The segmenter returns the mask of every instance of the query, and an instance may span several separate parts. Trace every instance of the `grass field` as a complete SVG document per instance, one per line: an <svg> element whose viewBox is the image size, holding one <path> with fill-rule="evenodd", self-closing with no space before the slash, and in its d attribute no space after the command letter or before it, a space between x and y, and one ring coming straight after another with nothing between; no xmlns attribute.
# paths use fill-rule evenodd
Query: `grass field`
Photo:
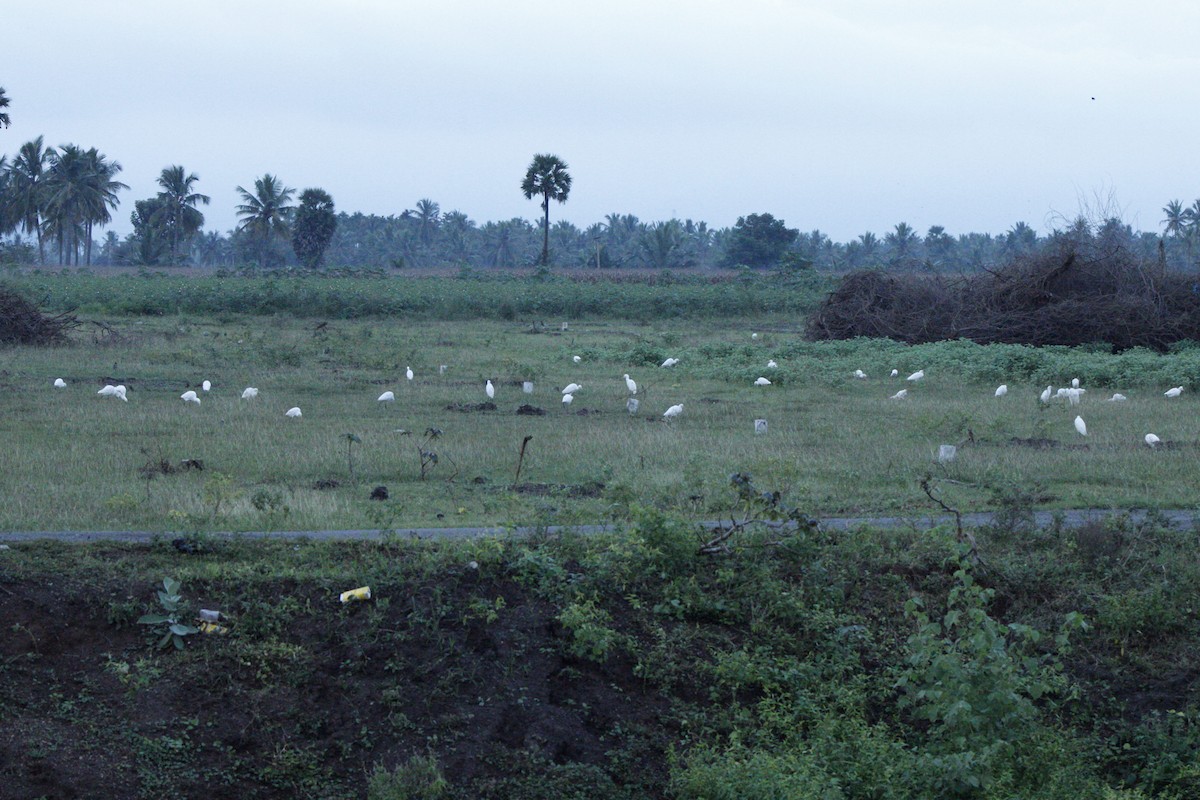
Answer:
<svg viewBox="0 0 1200 800"><path fill-rule="evenodd" d="M598 522L623 517L633 502L713 518L728 510L734 498L727 476L740 470L815 515L928 511L919 482L926 473L938 478L944 500L965 511L991 508L1013 494L1035 499L1043 507L1193 507L1199 418L1190 382L1199 374L1200 351L1111 355L1093 349L990 347L961 343L908 347L888 342L807 343L788 319L670 322L571 321L568 330L522 322L318 321L234 315L217 321L186 317L117 319L118 335L54 348L14 348L0 353L0 432L5 442L2 529L256 530ZM1089 391L1079 407L1036 400L1045 384L1063 385L1077 375ZM623 373L638 381L640 409L629 415ZM95 394L106 381L127 385L129 402ZM961 445L955 463L935 465L935 452L942 443ZM561 404L560 388L573 381L583 385L569 409ZM498 387L493 409L479 410L488 378ZM439 457L422 478L422 449ZM202 396L199 407L179 399L191 387ZM1089 425L1086 439L1072 427L1077 412ZM1151 431L1166 442L1153 451L1142 440ZM1166 387L1188 385L1179 399L1163 398ZM391 496L385 503L367 499L382 484ZM669 422L661 414L678 402L685 412ZM928 377L914 385L902 379L920 367ZM526 403L546 412L540 417L515 413ZM517 481L518 454L524 437L531 436ZM1114 390L1130 397L1124 404L1104 401ZM768 419L767 434L755 435L754 419ZM203 462L204 470L180 469L185 459ZM257 399L240 399L246 386L260 388ZM394 404L375 401L385 389L395 392ZM1007 397L992 396L1000 381L1009 384ZM673 369L657 366L668 356L681 359ZM302 419L284 417L291 406L302 408ZM907 399L889 399L907 386ZM773 385L752 385L762 375Z"/></svg>

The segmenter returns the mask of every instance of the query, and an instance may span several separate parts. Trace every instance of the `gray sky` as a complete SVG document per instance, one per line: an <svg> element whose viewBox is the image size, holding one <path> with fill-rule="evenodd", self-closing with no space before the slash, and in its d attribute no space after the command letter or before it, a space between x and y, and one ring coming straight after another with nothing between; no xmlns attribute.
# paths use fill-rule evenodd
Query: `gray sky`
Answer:
<svg viewBox="0 0 1200 800"><path fill-rule="evenodd" d="M425 196L482 222L541 213L518 189L533 153L552 152L568 162L574 182L569 201L550 212L583 227L614 211L653 221L677 216L729 227L743 214L768 212L803 230L821 229L840 242L905 221L921 232L938 223L951 232L1002 232L1020 219L1044 233L1065 215L1117 209L1136 229L1158 230L1166 201L1199 196L1200 5L1156 0L1065 2L943 0L790 2L785 0L438 1L125 1L10 3L1 16L0 81L11 100L12 127L0 131L0 152L11 155L30 138L97 148L124 166L125 191L112 229L127 233L134 200L154 195L159 171L175 163L200 176L196 189L212 197L205 228L226 231L236 224L237 191L268 171L293 188L326 188L341 211L397 215Z"/></svg>

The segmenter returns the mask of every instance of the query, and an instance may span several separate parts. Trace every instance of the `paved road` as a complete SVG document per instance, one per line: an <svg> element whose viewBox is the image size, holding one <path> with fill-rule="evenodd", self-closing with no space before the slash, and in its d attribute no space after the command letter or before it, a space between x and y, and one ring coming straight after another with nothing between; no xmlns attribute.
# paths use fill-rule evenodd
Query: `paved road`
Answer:
<svg viewBox="0 0 1200 800"><path fill-rule="evenodd" d="M588 534L614 530L614 525L581 525L575 526L524 527L512 529L499 527L397 528L394 533L401 538L432 540L468 539L489 536L513 535L521 537L541 533L552 534L567 530ZM169 538L178 534L137 531L33 531L0 532L0 543L15 543L46 539L70 542L116 541L121 542L148 542L156 537ZM839 517L822 518L819 523L828 530L846 530L865 525L874 527L926 529L954 522L951 515L928 515L922 516ZM1039 527L1049 527L1060 521L1064 527L1071 528L1117 516L1126 516L1135 523L1145 520L1149 514L1144 511L1122 511L1091 509L1034 512L1034 522ZM314 531L294 531L215 533L208 535L226 537L332 540L374 540L382 537L380 530L318 530ZM1200 511L1182 510L1154 511L1155 516L1171 527L1183 530L1194 530L1200 527ZM991 513L963 514L963 524L974 529L992 524L995 515ZM716 522L704 523L714 527Z"/></svg>

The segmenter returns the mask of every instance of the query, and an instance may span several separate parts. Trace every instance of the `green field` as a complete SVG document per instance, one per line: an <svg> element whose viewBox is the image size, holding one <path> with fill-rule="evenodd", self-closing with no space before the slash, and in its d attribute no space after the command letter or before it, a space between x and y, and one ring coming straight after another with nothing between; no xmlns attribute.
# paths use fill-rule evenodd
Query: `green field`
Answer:
<svg viewBox="0 0 1200 800"><path fill-rule="evenodd" d="M316 320L279 316L109 317L117 333L95 342L85 328L67 347L14 347L1 352L0 429L7 445L0 527L7 530L109 529L174 530L349 529L452 525L572 524L620 519L634 502L713 519L730 508L729 474L748 471L763 488L780 489L813 515L923 512L932 508L918 486L926 473L940 479L946 501L964 510L986 510L1014 492L1038 498L1043 507L1190 507L1195 505L1197 405L1190 383L1200 372L1200 350L1113 355L1086 348L1031 348L953 343L912 347L878 341L808 343L789 318L639 322L612 320L492 321ZM1088 390L1080 407L1037 402L1040 389L1078 376ZM128 386L128 402L95 394L106 380ZM637 414L626 412L625 372L639 383ZM945 443L961 445L956 462L937 466L933 455ZM497 388L494 410L479 410L489 378ZM564 409L559 389L572 381L584 387ZM1076 434L1072 422L1078 412L1089 426L1088 438ZM1167 443L1152 451L1142 439L1150 431ZM910 386L902 378L920 367L928 377ZM179 399L191 387L202 396L199 407ZM380 484L389 490L387 503L367 499ZM1165 388L1189 385L1179 399L1163 398ZM669 422L661 414L678 402L685 412ZM524 437L531 437L517 482L518 455ZM546 412L542 417L516 413L526 403ZM439 457L422 473L422 449ZM203 462L204 470L180 470L185 459ZM1104 401L1114 390L1130 397L1124 404ZM375 401L385 389L395 392L394 404ZM766 435L754 433L754 419L768 420ZM261 390L254 400L239 397L247 385ZM1007 397L992 396L1000 381L1009 384ZM667 356L681 359L673 369L658 366ZM284 417L293 405L302 408L302 419ZM907 385L907 399L889 399ZM773 385L752 385L762 375Z"/></svg>
<svg viewBox="0 0 1200 800"><path fill-rule="evenodd" d="M279 280L261 313L248 313L271 280L31 275L14 279L58 311L77 306L84 321L64 346L0 349L0 530L148 530L174 534L144 544L15 542L0 551L0 783L17 796L427 798L519 800L681 798L1189 799L1200 793L1200 619L1194 533L1118 516L1075 529L1024 527L1020 515L1035 507L1194 508L1200 349L1189 343L1169 353L942 343L911 348L891 341L805 342L803 313L820 294L772 279L635 287L636 305L601 307L618 288L551 279ZM771 513L760 493L734 490L731 472L808 515L939 512L920 484L958 510L1006 509L995 525L975 530L972 552L948 525L931 531L743 528L720 554L703 553L697 520ZM414 526L529 526L614 522L613 533L423 542L388 533ZM157 649L167 626L137 620L163 609L157 594L168 576L183 581L177 620L193 623L200 608L221 610L224 635L181 634L181 649ZM371 542L262 541L207 532L330 529L385 531ZM1080 406L1038 402L1039 391L1078 378L1087 391ZM364 309L419 294L435 298L423 313L381 315ZM625 372L639 383L637 414L626 412ZM341 604L340 592L370 585L370 602ZM128 402L95 394L106 381L126 385ZM566 409L558 390L569 381L584 385ZM953 463L936 464L939 444L960 446Z"/></svg>

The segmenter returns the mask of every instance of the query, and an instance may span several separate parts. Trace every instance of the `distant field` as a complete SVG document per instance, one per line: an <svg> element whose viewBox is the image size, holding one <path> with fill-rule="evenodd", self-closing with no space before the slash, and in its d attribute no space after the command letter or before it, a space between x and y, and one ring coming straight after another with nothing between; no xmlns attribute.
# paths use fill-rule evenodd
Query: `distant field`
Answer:
<svg viewBox="0 0 1200 800"><path fill-rule="evenodd" d="M227 314L105 317L118 333L94 343L88 330L66 348L0 350L0 433L5 443L0 529L242 530L591 523L623 518L638 503L712 519L731 510L730 472L750 472L760 488L784 490L790 502L816 515L931 510L918 481L932 473L947 503L969 511L1023 499L1044 507L1193 507L1200 431L1192 382L1200 372L1200 350L1186 349L1164 356L1136 351L1116 356L1095 349L986 347L960 342L911 348L885 341L807 343L800 334L802 320L780 315L647 322L597 318L500 321L322 320ZM1039 404L1036 393L1076 377L1089 389L1080 407ZM639 412L627 414L624 372L639 383ZM128 386L128 403L95 394L106 380ZM936 466L933 455L943 443L961 445L956 462ZM568 410L561 406L559 388L572 381L584 384ZM487 378L496 384L495 410L478 410ZM1076 413L1085 417L1090 436L1080 437L1072 426ZM1142 439L1150 431L1166 442L1153 452ZM519 481L515 480L520 445L530 435ZM189 387L200 392L199 407L179 399ZM661 414L678 402L686 411L669 422ZM928 376L915 386L902 379L919 368ZM1161 393L1181 383L1184 396L1169 401ZM523 403L542 409L544 416L518 415ZM367 498L380 485L388 487L387 502ZM1103 401L1116 390L1129 396L1126 404ZM239 399L247 385L261 390L254 400ZM395 392L396 403L375 402L386 389ZM753 433L758 418L769 421L766 435ZM657 366L668 356L681 359L671 370ZM992 396L1001 381L1010 387L1006 398ZM302 419L283 416L292 405L303 409ZM181 468L185 460L203 462L203 470ZM907 385L907 399L888 399ZM762 375L773 385L752 385Z"/></svg>

